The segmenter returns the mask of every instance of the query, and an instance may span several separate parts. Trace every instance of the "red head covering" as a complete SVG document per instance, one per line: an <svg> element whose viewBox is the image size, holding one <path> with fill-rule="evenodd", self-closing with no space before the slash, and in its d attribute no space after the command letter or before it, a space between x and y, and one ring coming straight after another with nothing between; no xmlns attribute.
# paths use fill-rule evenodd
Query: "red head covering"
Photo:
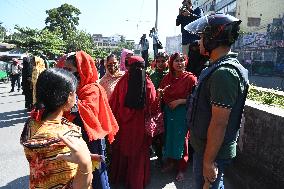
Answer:
<svg viewBox="0 0 284 189"><path fill-rule="evenodd" d="M191 92L193 86L196 85L197 79L192 73L184 71L183 72L179 77L175 76L174 72L173 63L175 59L179 56L183 55L179 53L175 53L170 57L169 66L170 72L164 77L160 84L159 88L164 89L165 89L164 92L163 99L166 104L178 99L186 99L187 97ZM187 58L185 57L184 56L186 63L187 65Z"/></svg>
<svg viewBox="0 0 284 189"><path fill-rule="evenodd" d="M80 78L79 88L80 88L88 84L90 84L95 82L99 79L98 74L95 63L92 57L88 54L83 51L77 51L76 54L76 60L77 68Z"/></svg>
<svg viewBox="0 0 284 189"><path fill-rule="evenodd" d="M114 137L118 130L118 125L114 116L113 115L109 105L106 93L102 86L97 83L98 75L95 63L91 56L87 54L83 51L78 51L80 52L76 52L76 59L77 69L80 77L80 81L79 85L77 89L78 101L78 107L79 113L84 124L85 129L89 137L90 142L92 140L101 139L108 135L109 142L112 143L114 139Z"/></svg>
<svg viewBox="0 0 284 189"><path fill-rule="evenodd" d="M144 62L144 59L142 57L138 56L131 56L128 60L128 65L131 65L136 62Z"/></svg>

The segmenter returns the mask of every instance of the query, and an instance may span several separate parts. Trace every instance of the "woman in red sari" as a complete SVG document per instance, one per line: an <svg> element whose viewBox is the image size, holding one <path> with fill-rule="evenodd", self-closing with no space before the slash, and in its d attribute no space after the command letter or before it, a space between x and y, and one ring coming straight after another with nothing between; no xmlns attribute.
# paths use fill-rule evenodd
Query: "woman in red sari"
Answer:
<svg viewBox="0 0 284 189"><path fill-rule="evenodd" d="M145 133L145 117L156 98L156 92L153 84L146 74L144 66L146 65L142 57L136 56L132 56L127 61L127 65L128 70L118 83L110 99L110 105L119 125L119 131L115 138L116 138L112 146L111 177L111 181L115 184L123 183L127 189L144 189L150 178L150 158L149 149L151 142L151 138Z"/></svg>
<svg viewBox="0 0 284 189"><path fill-rule="evenodd" d="M73 120L71 121L82 128L82 135L88 146L91 153L97 154L105 156L105 137L107 136L110 143L113 143L114 137L118 130L118 125L113 114L109 105L106 93L103 87L97 82L98 78L98 75L94 60L93 61L92 57L83 51L79 51L74 54L69 55L66 60L65 64L65 68L73 73L77 78L79 82L76 93L78 97L77 102L77 106L73 107L71 111L71 116L69 116L69 120ZM110 187L108 182L108 178L105 164L103 161L100 169L93 172L93 180L92 184L93 188L98 189L109 189Z"/></svg>
<svg viewBox="0 0 284 189"><path fill-rule="evenodd" d="M162 92L162 98L164 105L163 111L164 113L165 140L164 145L164 152L163 157L167 159L167 161L162 171L166 171L174 167L174 165L178 165L177 166L178 173L175 180L180 181L184 178L184 173L186 169L186 165L188 158L188 143L189 133L186 124L186 100L188 96L191 92L193 87L196 83L196 77L192 73L184 71L187 63L187 58L183 55L179 53L174 53L176 54L171 55L169 63L169 73L165 76L161 82L158 90Z"/></svg>

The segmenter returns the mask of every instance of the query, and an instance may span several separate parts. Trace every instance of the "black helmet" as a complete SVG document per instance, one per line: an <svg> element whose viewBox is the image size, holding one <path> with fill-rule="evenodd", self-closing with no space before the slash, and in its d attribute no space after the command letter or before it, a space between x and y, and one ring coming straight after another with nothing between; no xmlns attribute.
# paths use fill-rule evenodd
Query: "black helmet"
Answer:
<svg viewBox="0 0 284 189"><path fill-rule="evenodd" d="M210 52L217 47L221 45L225 45L230 46L235 42L238 37L240 28L239 26L241 22L242 21L230 15L226 14L215 13L210 15L206 15L192 22L185 26L185 30L186 30L191 33L198 34L203 34L204 36L203 44L206 51Z"/></svg>

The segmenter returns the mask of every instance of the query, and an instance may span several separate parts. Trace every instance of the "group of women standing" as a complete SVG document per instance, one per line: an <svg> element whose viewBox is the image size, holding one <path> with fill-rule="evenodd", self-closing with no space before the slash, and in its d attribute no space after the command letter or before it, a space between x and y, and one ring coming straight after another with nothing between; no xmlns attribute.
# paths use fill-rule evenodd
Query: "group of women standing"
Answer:
<svg viewBox="0 0 284 189"><path fill-rule="evenodd" d="M106 73L99 82L97 69L91 56L82 51L67 56L63 69L53 68L44 71L45 77L54 77L59 83L56 87L61 86L65 93L57 95L58 89L42 79L37 82L36 97L36 108L32 111L32 116L27 122L21 138L30 166L31 173L46 169L37 175L30 175L30 188L52 188L57 185L63 188L74 187L101 189L106 189L110 188L105 159L106 144L105 137L110 145L110 182L117 186L121 184L130 189L143 189L150 182L150 153L149 149L152 143L160 161L165 161L162 171L167 171L176 166L178 171L176 180L182 180L188 158L188 141L189 133L185 123L186 111L185 105L187 97L196 83L196 77L191 73L184 71L187 63L186 57L178 52L169 57L164 53L160 53L156 56L154 72L149 76L146 72L144 60L138 56L133 56L132 51L124 50L120 66L116 56L112 54L108 56L105 62ZM164 114L164 124L165 132L153 138L145 132L145 120L153 110L157 108L157 104L161 104L161 110ZM68 170L69 174L57 183L52 183L52 174L57 167L60 175L63 170ZM43 163L42 166L33 166L39 162ZM51 155L46 152L46 148L50 150ZM93 168L89 168L91 159ZM55 146L63 147L57 150ZM63 163L67 160L73 163ZM85 143L80 142L82 139Z"/></svg>
<svg viewBox="0 0 284 189"><path fill-rule="evenodd" d="M128 188L143 189L150 180L150 153L149 149L152 144L160 162L164 162L162 169L163 173L176 167L177 171L176 181L183 180L188 158L188 148L189 132L186 126L186 101L198 79L191 73L184 71L188 62L186 56L179 53L175 53L170 57L165 53L158 53L154 62L154 71L148 75L145 70L145 61L140 57L134 56L129 52L125 50L122 55L123 60L121 68L127 70L124 72L118 70L118 61L115 55L108 56L105 64L107 73L100 81L101 85L106 89L109 99L110 106L119 126L119 130L111 147L111 157L110 174L112 183L118 185L122 183ZM152 137L145 130L145 123L151 112L155 111L159 107L164 114L164 124L165 132Z"/></svg>

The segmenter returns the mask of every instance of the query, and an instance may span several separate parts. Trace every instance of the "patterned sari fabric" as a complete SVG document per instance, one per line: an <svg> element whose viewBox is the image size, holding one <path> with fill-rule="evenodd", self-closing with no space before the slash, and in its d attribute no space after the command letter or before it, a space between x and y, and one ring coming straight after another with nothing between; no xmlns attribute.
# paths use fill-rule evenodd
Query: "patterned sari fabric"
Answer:
<svg viewBox="0 0 284 189"><path fill-rule="evenodd" d="M115 74L110 74L107 70L107 72L101 79L99 83L102 87L103 86L106 92L108 98L109 100L113 92L116 85L120 79L124 74L124 72L123 71L119 71Z"/></svg>
<svg viewBox="0 0 284 189"><path fill-rule="evenodd" d="M33 189L35 188L40 189L67 189L72 188L72 182L75 175L77 171L77 164L71 163L64 160L55 159L57 155L60 154L70 153L70 149L58 138L58 134L62 134L66 136L78 137L81 138L81 132L79 127L69 122L64 119L60 122L61 121L54 121L38 122L31 118L26 123L21 136L21 143L24 147L24 151L30 167L30 188ZM96 162L96 167L100 165Z"/></svg>
<svg viewBox="0 0 284 189"><path fill-rule="evenodd" d="M34 62L35 60L32 72L32 81L31 79L33 94L33 104L37 103L36 102L36 84L38 77L42 71L43 72L46 69L45 66L44 60L42 58L38 57L34 57Z"/></svg>

